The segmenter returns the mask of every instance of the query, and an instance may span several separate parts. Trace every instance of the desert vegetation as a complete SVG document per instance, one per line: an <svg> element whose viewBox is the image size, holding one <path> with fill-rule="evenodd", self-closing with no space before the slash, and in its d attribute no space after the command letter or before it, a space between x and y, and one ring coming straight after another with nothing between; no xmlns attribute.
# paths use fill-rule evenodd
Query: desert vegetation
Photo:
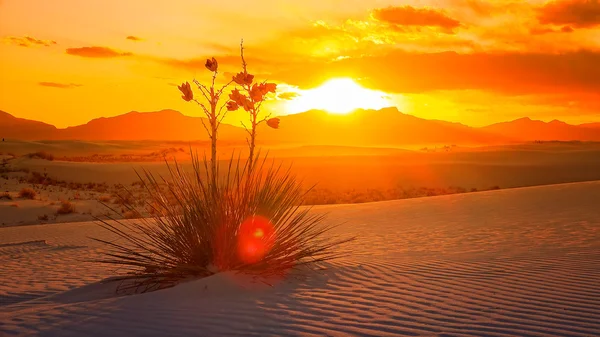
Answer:
<svg viewBox="0 0 600 337"><path fill-rule="evenodd" d="M33 159L40 159L44 160L53 161L54 159L54 155L45 151L39 151L37 152L31 153L26 155L26 157Z"/></svg>
<svg viewBox="0 0 600 337"><path fill-rule="evenodd" d="M56 157L56 160L71 162L81 162L104 163L144 162L155 162L167 160L173 160L184 157L186 151L181 147L177 148L173 147L161 149L147 153L127 153L113 154L109 153L84 155L65 155Z"/></svg>
<svg viewBox="0 0 600 337"><path fill-rule="evenodd" d="M30 188L24 188L20 190L18 195L19 195L20 198L30 199L33 200L37 196L37 192L34 189Z"/></svg>
<svg viewBox="0 0 600 337"><path fill-rule="evenodd" d="M322 216L311 215L308 208L301 208L305 194L300 183L290 171L268 163L256 150L257 126L264 121L272 128L278 128L279 119L260 116L260 107L269 94L277 91L274 83L256 82L253 75L248 72L241 44L242 71L233 76L229 82L217 88L218 61L214 58L207 60L205 66L211 75L208 86L193 80L202 98L196 99L188 81L178 87L185 101L197 103L206 116L208 123L203 125L211 142L210 157L201 159L197 153L192 153L192 173L185 172L179 164L169 164L169 177L156 177L146 170L139 174L140 184L148 193L150 200L145 204L154 216L135 222L127 222L113 218L114 222L102 221L102 226L122 239L118 243L97 239L112 249L100 262L127 267L130 274L116 279L129 282L121 283L120 290L149 291L171 286L188 277L205 277L222 271L239 271L263 276L280 275L297 266L317 263L339 257L336 247L353 239L324 235L335 226L322 223ZM232 157L221 175L217 153L219 126L226 112L242 109L249 113L248 134L248 145L250 156L244 161ZM137 205L129 199L132 193L118 195L122 206L128 209L120 217L136 217L138 213ZM236 86L223 103L221 99L231 85Z"/></svg>
<svg viewBox="0 0 600 337"><path fill-rule="evenodd" d="M70 214L75 212L75 207L71 202L67 200L63 200L60 205L56 212L57 215L63 215Z"/></svg>

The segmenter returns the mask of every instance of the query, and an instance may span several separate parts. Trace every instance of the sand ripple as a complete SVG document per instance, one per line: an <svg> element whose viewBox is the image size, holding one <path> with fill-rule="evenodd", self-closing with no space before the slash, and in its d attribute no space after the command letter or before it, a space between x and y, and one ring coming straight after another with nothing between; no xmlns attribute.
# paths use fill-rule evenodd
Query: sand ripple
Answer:
<svg viewBox="0 0 600 337"><path fill-rule="evenodd" d="M120 297L107 296L107 286L95 282L111 274L112 270L81 261L82 256L90 257L99 253L99 246L85 238L90 233L100 234L92 224L70 224L0 229L0 256L3 260L0 288L0 335L121 336L443 336L600 336L600 213L597 206L600 199L600 183L584 183L349 206L319 207L317 211L330 211L329 221L349 221L345 228L359 235L359 240L349 248L354 256L327 265L317 273L296 272L270 286L228 273L182 284L176 287L148 294ZM44 244L25 241L46 240ZM76 249L55 249L68 246Z"/></svg>

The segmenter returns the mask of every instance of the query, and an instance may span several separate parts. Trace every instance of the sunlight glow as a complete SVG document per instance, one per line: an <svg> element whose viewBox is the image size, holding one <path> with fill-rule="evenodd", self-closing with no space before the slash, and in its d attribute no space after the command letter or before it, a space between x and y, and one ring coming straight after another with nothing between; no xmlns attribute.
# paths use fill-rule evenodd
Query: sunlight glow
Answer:
<svg viewBox="0 0 600 337"><path fill-rule="evenodd" d="M380 109L391 105L385 93L364 88L349 78L336 78L328 81L315 89L305 90L300 92L298 97L288 102L287 109L289 113L296 113L314 109L320 109L337 114L346 114L356 109Z"/></svg>

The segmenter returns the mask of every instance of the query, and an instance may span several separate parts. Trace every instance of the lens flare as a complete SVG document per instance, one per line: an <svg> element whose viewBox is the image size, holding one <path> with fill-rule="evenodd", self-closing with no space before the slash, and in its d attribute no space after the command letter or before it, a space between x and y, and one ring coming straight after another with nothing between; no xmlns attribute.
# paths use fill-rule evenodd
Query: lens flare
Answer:
<svg viewBox="0 0 600 337"><path fill-rule="evenodd" d="M275 233L273 225L267 218L260 216L251 216L240 225L237 241L239 258L245 263L250 263L248 264L259 262L269 252L273 245L275 237Z"/></svg>
<svg viewBox="0 0 600 337"><path fill-rule="evenodd" d="M262 238L264 236L264 232L261 228L257 228L254 233L254 237L257 238Z"/></svg>

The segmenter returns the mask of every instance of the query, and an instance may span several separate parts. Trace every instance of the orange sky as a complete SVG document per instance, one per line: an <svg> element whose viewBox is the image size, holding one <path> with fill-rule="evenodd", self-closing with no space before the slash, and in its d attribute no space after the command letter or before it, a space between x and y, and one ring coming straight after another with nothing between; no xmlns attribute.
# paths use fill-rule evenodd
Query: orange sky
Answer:
<svg viewBox="0 0 600 337"><path fill-rule="evenodd" d="M267 106L273 113L290 113L289 104L304 92L334 77L350 77L365 87L383 92L401 111L421 117L449 120L477 126L526 116L544 120L560 119L572 123L600 121L600 3L596 0L569 0L554 2L497 0L386 1L382 0L239 0L217 1L185 0L156 1L138 0L0 0L0 109L19 117L39 120L63 127L84 123L93 118L118 115L130 111L152 111L169 108L194 116L201 115L200 109L181 100L175 84L209 75L203 66L206 57L214 56L220 61L222 73L239 71L239 40L244 37L250 71L279 84L280 97ZM243 118L240 111L227 117L228 122L236 124Z"/></svg>

